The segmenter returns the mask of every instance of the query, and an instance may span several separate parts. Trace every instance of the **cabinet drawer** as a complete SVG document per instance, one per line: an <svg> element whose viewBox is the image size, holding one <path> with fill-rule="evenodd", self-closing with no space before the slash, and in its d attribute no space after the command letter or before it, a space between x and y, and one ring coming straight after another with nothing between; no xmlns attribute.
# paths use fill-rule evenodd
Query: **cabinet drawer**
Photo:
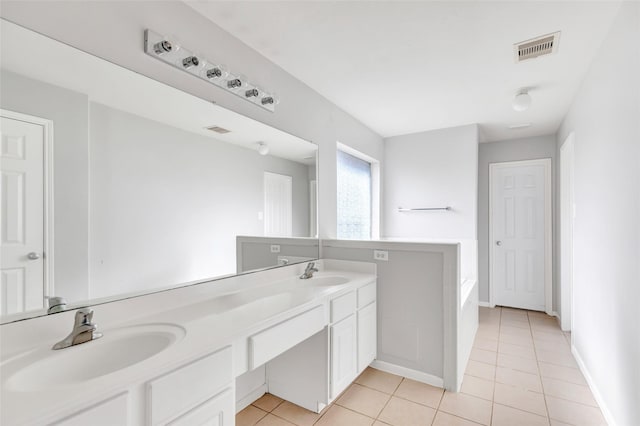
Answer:
<svg viewBox="0 0 640 426"><path fill-rule="evenodd" d="M376 300L376 282L369 284L362 287L357 290L358 295L357 300L358 298L358 309L366 306L372 302Z"/></svg>
<svg viewBox="0 0 640 426"><path fill-rule="evenodd" d="M78 426L93 425L97 426L128 425L128 394L124 393L96 405L61 421L52 423L57 426Z"/></svg>
<svg viewBox="0 0 640 426"><path fill-rule="evenodd" d="M312 309L263 331L254 335L249 338L249 369L251 370L263 364L308 338L324 328L324 311L322 306L318 306Z"/></svg>
<svg viewBox="0 0 640 426"><path fill-rule="evenodd" d="M233 388L229 388L220 394L214 397L170 423L169 426L228 426L233 424L235 415L235 401Z"/></svg>
<svg viewBox="0 0 640 426"><path fill-rule="evenodd" d="M354 313L356 309L356 296L355 292L351 292L330 301L331 308L330 319L331 323L335 323L348 316Z"/></svg>
<svg viewBox="0 0 640 426"><path fill-rule="evenodd" d="M176 415L211 397L233 381L232 364L232 350L229 346L156 379L151 381L147 384L148 414L149 423L153 425L163 424Z"/></svg>

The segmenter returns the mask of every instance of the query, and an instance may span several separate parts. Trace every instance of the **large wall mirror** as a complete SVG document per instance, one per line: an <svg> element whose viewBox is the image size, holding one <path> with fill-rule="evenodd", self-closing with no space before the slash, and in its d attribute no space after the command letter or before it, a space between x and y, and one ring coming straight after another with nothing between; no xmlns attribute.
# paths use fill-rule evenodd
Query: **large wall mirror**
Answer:
<svg viewBox="0 0 640 426"><path fill-rule="evenodd" d="M51 297L63 297L70 308L128 297L265 268L318 258L316 213L316 145L6 21L2 20L0 69L1 149L1 254L0 323L45 314Z"/></svg>

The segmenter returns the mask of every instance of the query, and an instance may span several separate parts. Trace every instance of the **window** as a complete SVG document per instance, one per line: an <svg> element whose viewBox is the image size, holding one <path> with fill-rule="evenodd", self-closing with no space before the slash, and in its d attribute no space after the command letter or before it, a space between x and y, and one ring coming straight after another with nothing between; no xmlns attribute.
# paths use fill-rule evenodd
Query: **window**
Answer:
<svg viewBox="0 0 640 426"><path fill-rule="evenodd" d="M343 239L371 239L372 221L372 180L371 163L339 150L337 154L337 237Z"/></svg>

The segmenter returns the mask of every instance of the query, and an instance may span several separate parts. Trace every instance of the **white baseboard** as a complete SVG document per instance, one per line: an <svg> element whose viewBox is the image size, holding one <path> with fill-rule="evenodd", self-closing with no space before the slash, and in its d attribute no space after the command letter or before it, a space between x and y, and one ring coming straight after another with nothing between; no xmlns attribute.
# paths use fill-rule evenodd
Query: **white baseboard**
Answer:
<svg viewBox="0 0 640 426"><path fill-rule="evenodd" d="M485 307L490 308L492 307L489 302L479 301L478 302L478 306L481 307Z"/></svg>
<svg viewBox="0 0 640 426"><path fill-rule="evenodd" d="M444 379L430 374L415 370L378 360L374 360L370 365L371 367L382 371L401 376L437 387L444 388Z"/></svg>
<svg viewBox="0 0 640 426"><path fill-rule="evenodd" d="M571 351L596 401L597 402L602 413L609 426L616 426L617 424L611 412L608 408L601 394L598 390L587 368L577 350L573 344L571 346Z"/></svg>
<svg viewBox="0 0 640 426"><path fill-rule="evenodd" d="M266 383L265 383L252 391L240 399L236 401L236 414L242 410L261 397L267 392L267 387Z"/></svg>

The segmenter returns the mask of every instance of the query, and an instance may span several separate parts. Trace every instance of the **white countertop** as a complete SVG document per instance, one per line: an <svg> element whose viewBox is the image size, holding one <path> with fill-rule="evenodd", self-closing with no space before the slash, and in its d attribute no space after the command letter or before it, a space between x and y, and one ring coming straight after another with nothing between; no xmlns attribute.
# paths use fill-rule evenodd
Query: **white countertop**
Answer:
<svg viewBox="0 0 640 426"><path fill-rule="evenodd" d="M226 279L105 304L94 307L94 321L106 336L112 330L134 325L155 324L173 324L186 330L182 340L146 360L110 374L86 381L79 385L63 385L36 391L17 391L7 384L19 359L28 353L50 347L69 333L73 324L74 311L7 324L0 326L0 378L2 385L0 392L1 424L37 424L49 422L79 410L91 402L101 400L144 382L198 358L316 306L328 303L329 299L375 280L375 265L368 263L325 260L315 262L320 270L315 277L340 276L349 279L347 284L335 286L314 286L314 280L302 280L298 278L307 264L299 264ZM80 350L92 343L88 343L52 352L52 356L61 351Z"/></svg>

